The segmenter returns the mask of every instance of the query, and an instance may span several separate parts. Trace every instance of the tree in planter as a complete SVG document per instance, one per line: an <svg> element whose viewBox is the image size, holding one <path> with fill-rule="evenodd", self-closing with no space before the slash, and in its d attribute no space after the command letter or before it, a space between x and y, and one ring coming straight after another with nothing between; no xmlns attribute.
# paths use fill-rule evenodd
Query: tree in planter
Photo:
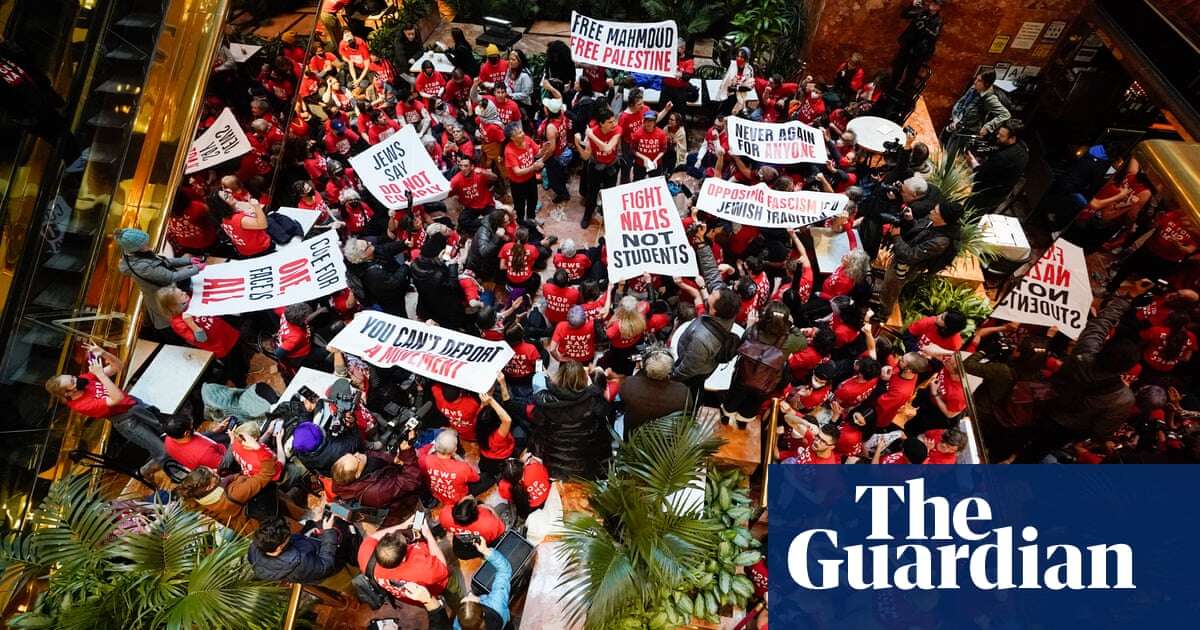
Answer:
<svg viewBox="0 0 1200 630"><path fill-rule="evenodd" d="M679 35L690 47L717 22L728 17L727 8L723 4L701 0L643 0L642 5L651 21L676 20Z"/></svg>
<svg viewBox="0 0 1200 630"><path fill-rule="evenodd" d="M57 482L32 518L30 532L8 535L0 545L0 564L4 582L18 590L34 581L46 581L31 610L8 619L11 628L43 628L93 630L189 629L194 628L244 630L279 628L288 597L285 588L255 580L245 558L250 539L218 532L200 515L186 510L177 503L152 507L136 527L128 527L132 519L121 515L89 485L89 478L80 476Z"/></svg>
<svg viewBox="0 0 1200 630"><path fill-rule="evenodd" d="M807 17L805 2L798 0L746 0L735 9L731 22L734 29L729 32L735 47L749 46L756 62L756 73L764 75L779 74L787 78L798 72L804 65L799 55L807 38Z"/></svg>
<svg viewBox="0 0 1200 630"><path fill-rule="evenodd" d="M588 497L593 514L573 514L566 518L559 555L565 566L562 598L569 618L575 623L585 616L587 629L633 628L667 629L671 594L715 556L723 527L719 519L706 516L703 505L690 502L678 492L686 488L703 488L700 481L707 458L716 452L722 441L714 436L713 424L677 414L650 422L637 430L612 461L607 480L587 483Z"/></svg>

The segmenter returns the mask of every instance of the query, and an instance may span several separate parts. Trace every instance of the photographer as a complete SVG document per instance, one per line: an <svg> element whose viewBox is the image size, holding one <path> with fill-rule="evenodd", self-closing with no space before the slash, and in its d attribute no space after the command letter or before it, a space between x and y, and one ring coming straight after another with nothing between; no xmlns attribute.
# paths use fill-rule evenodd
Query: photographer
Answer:
<svg viewBox="0 0 1200 630"><path fill-rule="evenodd" d="M881 187L861 205L862 218L858 228L862 246L872 261L876 258L882 242L884 224L899 224L906 219L910 221L924 218L940 200L940 193L922 177L910 176L901 183Z"/></svg>
<svg viewBox="0 0 1200 630"><path fill-rule="evenodd" d="M320 582L340 570L341 566L337 559L340 533L335 527L336 516L329 514L324 517L319 539L301 534L293 534L286 521L281 518L270 519L263 523L253 535L253 543L248 550L247 559L257 579L266 581L311 584Z"/></svg>
<svg viewBox="0 0 1200 630"><path fill-rule="evenodd" d="M1043 380L1040 372L1046 361L1046 338L1033 335L1026 336L1014 347L1003 333L1012 333L1021 327L1016 323L1010 323L1003 326L980 328L976 334L980 349L963 360L963 367L968 374L979 377L982 381L972 394L976 419L981 426L990 461L999 463L1012 456L1027 440L1027 415L1014 408L1011 402L1017 383L1024 383L1022 389L1028 389L1030 383L1038 383Z"/></svg>
<svg viewBox="0 0 1200 630"><path fill-rule="evenodd" d="M906 216L902 226L911 226L902 233L900 225L892 227L891 235L898 237L893 243L892 256L887 268L880 298L883 314L890 314L897 302L904 284L921 273L935 274L950 265L958 255L960 232L959 222L962 215L962 207L955 202L947 201L936 205L928 217L912 222L911 216Z"/></svg>
<svg viewBox="0 0 1200 630"><path fill-rule="evenodd" d="M396 600L421 606L421 600L411 598L400 586L410 589L414 586L421 587L422 592L433 597L438 597L447 587L449 580L449 571L445 557L426 522L417 534L411 530L411 523L404 523L381 529L365 538L357 553L357 565L361 572L384 589ZM507 584L507 580L496 579L496 584Z"/></svg>
<svg viewBox="0 0 1200 630"><path fill-rule="evenodd" d="M512 574L512 566L504 554L489 547L482 541L476 540L474 544L477 551L495 571L491 590L481 597L470 592L463 598L457 613L457 627L461 630L501 630L508 626L510 618L509 604ZM447 630L452 627L450 613L442 600L422 586L409 581L401 589L403 597L407 600L415 601L424 606L429 616L429 629L434 630Z"/></svg>
<svg viewBox="0 0 1200 630"><path fill-rule="evenodd" d="M334 465L341 457L358 451L361 446L361 442L356 431L343 431L337 434L327 434L313 422L302 422L293 430L289 449L307 469L323 477L331 477Z"/></svg>
<svg viewBox="0 0 1200 630"><path fill-rule="evenodd" d="M507 529L505 523L493 508L485 505L480 505L478 500L473 496L465 496L449 509L443 507L439 516L439 521L446 531L461 540L466 541L473 536L480 536L487 544L495 544Z"/></svg>
<svg viewBox="0 0 1200 630"><path fill-rule="evenodd" d="M401 442L397 454L377 451L344 455L336 461L332 469L333 486L332 491L339 502L354 503L367 508L380 508L388 510L384 523L394 523L405 519L412 515L418 505L418 492L421 487L421 473L415 452L411 446L412 432L407 439Z"/></svg>
<svg viewBox="0 0 1200 630"><path fill-rule="evenodd" d="M975 171L971 202L978 208L985 212L992 210L1006 199L1023 175L1029 160L1029 150L1021 138L1025 127L1020 119L1010 118L997 127L995 138L999 148L990 155L982 162L971 152L967 152L967 160Z"/></svg>
<svg viewBox="0 0 1200 630"><path fill-rule="evenodd" d="M982 138L996 131L1011 115L994 89L996 75L994 71L988 70L977 75L971 87L958 100L951 110L951 120L942 136L949 155L956 155L965 137L976 136Z"/></svg>
<svg viewBox="0 0 1200 630"><path fill-rule="evenodd" d="M891 89L906 93L910 91L921 67L927 63L933 56L943 25L941 16L942 0L927 0L927 4L919 0L914 0L912 6L902 9L901 16L911 21L902 33L899 39L900 48L892 64Z"/></svg>

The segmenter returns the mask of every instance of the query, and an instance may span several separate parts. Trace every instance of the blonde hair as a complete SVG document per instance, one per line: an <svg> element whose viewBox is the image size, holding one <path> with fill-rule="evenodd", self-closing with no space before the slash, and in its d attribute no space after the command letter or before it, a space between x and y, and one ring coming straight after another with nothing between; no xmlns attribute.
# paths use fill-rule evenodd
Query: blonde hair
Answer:
<svg viewBox="0 0 1200 630"><path fill-rule="evenodd" d="M229 432L235 437L246 435L257 440L261 437L261 428L257 422L247 422L240 424Z"/></svg>
<svg viewBox="0 0 1200 630"><path fill-rule="evenodd" d="M345 484L354 481L358 476L358 459L351 453L342 456L334 463L331 470L332 474L332 478L335 484Z"/></svg>
<svg viewBox="0 0 1200 630"><path fill-rule="evenodd" d="M161 311L170 316L178 315L183 313L185 309L176 297L176 287L172 285L160 288L154 296Z"/></svg>
<svg viewBox="0 0 1200 630"><path fill-rule="evenodd" d="M572 360L560 364L559 369L554 379L555 383L560 387L566 390L575 392L582 391L587 388L589 384L587 371L583 365L577 361Z"/></svg>
<svg viewBox="0 0 1200 630"><path fill-rule="evenodd" d="M67 387L61 383L61 375L57 375L50 378L45 382L44 387L49 394L61 401L66 401Z"/></svg>
<svg viewBox="0 0 1200 630"><path fill-rule="evenodd" d="M638 337L646 330L646 320L639 310L637 299L631 296L625 296L620 302L615 314L621 337L627 339Z"/></svg>

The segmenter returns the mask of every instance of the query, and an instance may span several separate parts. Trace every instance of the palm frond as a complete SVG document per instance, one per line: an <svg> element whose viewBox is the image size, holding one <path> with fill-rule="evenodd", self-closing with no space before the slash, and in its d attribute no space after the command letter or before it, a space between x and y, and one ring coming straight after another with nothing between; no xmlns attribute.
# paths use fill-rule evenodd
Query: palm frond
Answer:
<svg viewBox="0 0 1200 630"><path fill-rule="evenodd" d="M279 586L259 582L254 579L246 559L249 540L241 537L226 542L215 536L212 549L200 558L188 579L186 594L160 613L155 621L171 629L184 629L201 627L256 630L279 627L286 602L286 590Z"/></svg>
<svg viewBox="0 0 1200 630"><path fill-rule="evenodd" d="M960 203L965 202L971 196L974 174L970 166L962 156L948 153L944 151L936 154L933 160L933 169L926 178L929 183L935 185L941 193L943 198Z"/></svg>
<svg viewBox="0 0 1200 630"><path fill-rule="evenodd" d="M702 422L681 414L674 414L646 424L632 435L629 445L618 453L618 466L627 471L645 486L645 490L653 493L655 498L660 500L699 479L705 459L715 453L723 442L720 438L715 437L712 422Z"/></svg>

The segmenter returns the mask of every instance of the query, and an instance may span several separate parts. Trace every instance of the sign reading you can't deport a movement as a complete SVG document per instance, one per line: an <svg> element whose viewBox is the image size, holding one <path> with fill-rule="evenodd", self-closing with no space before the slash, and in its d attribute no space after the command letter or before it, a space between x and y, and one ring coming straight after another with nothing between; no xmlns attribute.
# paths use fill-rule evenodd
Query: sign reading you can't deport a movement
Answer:
<svg viewBox="0 0 1200 630"><path fill-rule="evenodd" d="M675 76L677 65L677 28L674 20L652 23L625 23L594 19L572 11L570 44L573 61L617 70L662 76Z"/></svg>

